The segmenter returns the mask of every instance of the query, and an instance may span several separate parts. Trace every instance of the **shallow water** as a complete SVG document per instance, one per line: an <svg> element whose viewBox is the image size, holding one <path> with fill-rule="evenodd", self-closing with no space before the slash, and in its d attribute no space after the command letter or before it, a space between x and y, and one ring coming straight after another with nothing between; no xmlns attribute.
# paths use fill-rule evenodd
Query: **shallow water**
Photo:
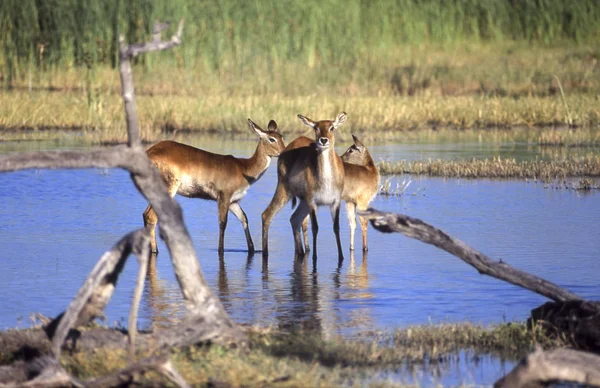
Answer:
<svg viewBox="0 0 600 388"><path fill-rule="evenodd" d="M216 203L178 196L206 278L237 322L286 328L309 328L327 335L351 336L363 330L386 330L416 324L469 321L486 324L525 319L531 310L546 300L530 292L478 274L476 270L447 253L398 234L385 235L369 229L369 255L363 255L358 230L354 257L347 249L349 234L345 212L342 208L342 239L347 256L339 268L329 212L325 207L318 212L320 224L317 271L313 272L312 261L294 265L292 232L289 226L290 207L284 208L271 224L269 261L264 263L260 254L248 258L243 230L235 217L229 217L223 262L217 254L218 231ZM3 296L0 306L0 328L29 326L29 313L40 312L51 317L63 311L101 255L126 233L142 226L141 214L147 205L124 170L32 170L0 174L0 291ZM414 179L403 197L377 197L371 205L378 209L406 214L427 221L490 256L564 286L585 298L600 300L600 287L598 283L600 240L596 227L600 208L600 194L584 195L573 191L544 189L542 184L515 181ZM165 244L159 241L160 252L149 273L141 309L140 327L165 326L184 311ZM391 145L370 147L376 160L496 156L496 152L480 145ZM277 182L274 162L262 179L253 186L241 204L247 214L256 247L261 246L260 216L270 200ZM114 296L106 311L108 324L125 324L137 269L136 259L130 259L121 276ZM440 377L441 381L489 384L506 372L497 359L485 367L461 368ZM206 148L216 152L250 155L256 142L213 141ZM506 145L502 156L521 158L543 157L537 150ZM31 144L27 149L81 148L75 144ZM419 382L429 382L434 376L424 369ZM11 152L10 143L3 143L0 152Z"/></svg>

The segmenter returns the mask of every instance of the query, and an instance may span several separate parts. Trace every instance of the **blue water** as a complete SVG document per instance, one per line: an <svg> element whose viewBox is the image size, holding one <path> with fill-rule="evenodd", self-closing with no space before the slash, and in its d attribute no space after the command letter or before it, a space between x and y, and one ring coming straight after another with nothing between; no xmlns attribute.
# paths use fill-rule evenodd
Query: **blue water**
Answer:
<svg viewBox="0 0 600 388"><path fill-rule="evenodd" d="M329 212L321 208L317 271L313 272L312 263L294 266L292 233L289 225L290 207L286 207L274 218L270 233L270 258L266 264L260 254L248 258L242 226L231 216L226 232L224 261L220 261L217 252L218 231L216 203L178 196L207 280L236 322L289 329L300 327L317 330L326 336L337 335L352 336L363 330L385 330L417 324L468 321L487 324L526 319L531 309L546 301L542 296L476 273L475 269L447 253L398 234L385 235L369 229L370 252L362 256L359 229L355 243L358 249L354 257L347 251L349 234L345 212L342 208L342 240L346 250L346 259L339 268ZM39 312L51 317L63 311L101 255L125 234L143 226L141 214L147 205L124 170L31 170L0 174L0 328L29 326L29 314ZM561 285L586 298L599 300L600 240L597 225L600 203L600 194L584 195L575 191L546 189L543 185L519 181L453 180L411 177L411 185L402 197L377 196L371 205L377 209L401 213L424 220L492 257ZM166 326L183 313L182 301L165 245L159 240L159 254L148 277L141 309L140 327ZM262 179L251 188L241 204L247 214L256 247L261 245L261 213L270 201L277 180L274 162ZM125 324L138 265L132 256L126 266L106 312L108 324ZM490 384L507 371L494 360L485 368L448 374L453 382ZM375 159L416 158L423 152L402 146L372 147ZM255 142L217 142L210 150L250 156ZM431 377L426 370L423 382Z"/></svg>

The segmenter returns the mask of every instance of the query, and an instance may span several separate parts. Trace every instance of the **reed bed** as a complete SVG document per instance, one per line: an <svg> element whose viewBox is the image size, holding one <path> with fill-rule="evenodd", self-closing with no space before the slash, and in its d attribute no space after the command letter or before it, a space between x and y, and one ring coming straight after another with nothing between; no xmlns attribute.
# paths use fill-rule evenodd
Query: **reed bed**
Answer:
<svg viewBox="0 0 600 388"><path fill-rule="evenodd" d="M536 180L547 182L558 179L562 180L572 177L600 177L600 156L596 154L582 157L548 161L542 160L520 161L510 158L504 158L498 157L482 159L458 160L442 160L383 162L378 163L379 170L382 175L403 174L422 175L451 178L487 178L502 179L511 178Z"/></svg>
<svg viewBox="0 0 600 388"><path fill-rule="evenodd" d="M308 0L301 2L264 0L252 2L233 0L199 2L190 0L116 2L109 0L70 0L43 2L32 0L4 0L0 6L0 58L10 79L27 71L28 66L81 65L93 68L97 64L115 64L118 34L123 33L130 40L137 40L149 33L154 19L175 20L185 16L189 22L185 34L187 43L175 58L170 55L161 55L154 59L142 59L142 63L148 68L166 61L189 67L201 67L216 72L232 69L243 73L246 68L271 62L292 61L311 68L326 64L351 68L363 60L372 61L371 54L382 55L406 45L431 44L450 44L467 41L486 41L497 42L516 40L547 44L562 40L574 42L593 42L600 34L600 6L593 0L564 1L558 0L535 1L488 0L484 2L473 0L376 0L367 2L335 0L328 1Z"/></svg>
<svg viewBox="0 0 600 388"><path fill-rule="evenodd" d="M593 0L565 1L453 0L380 0L357 2L308 0L303 2L258 0L253 2L234 0L196 2L191 0L151 1L67 0L63 1L7 0L0 2L0 81L13 91L0 94L0 140L51 138L46 132L51 129L59 140L66 131L77 130L87 142L124 142L123 122L118 71L115 67L117 37L122 32L129 41L149 40L152 22L157 19L175 21L185 15L184 44L170 52L140 58L134 65L141 128L145 141L154 141L176 132L192 131L244 136L247 117L260 121L276 120L291 134L301 133L295 116L299 111L312 117L330 117L342 110L348 112L353 131L361 132L367 141L404 139L424 130L427 136L436 136L431 129L450 128L465 130L487 129L483 137L506 136L498 133L488 136L488 129L523 127L547 127L594 128L599 126L600 52L596 43L600 35L600 3ZM527 142L562 145L598 145L598 137L578 134L549 134L544 138Z"/></svg>

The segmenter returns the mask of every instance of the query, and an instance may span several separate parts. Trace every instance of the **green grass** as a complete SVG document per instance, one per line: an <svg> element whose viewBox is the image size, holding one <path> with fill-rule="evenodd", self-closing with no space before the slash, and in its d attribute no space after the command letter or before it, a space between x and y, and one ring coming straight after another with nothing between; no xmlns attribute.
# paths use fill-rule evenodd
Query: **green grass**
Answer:
<svg viewBox="0 0 600 388"><path fill-rule="evenodd" d="M194 347L175 351L173 356L174 364L190 384L203 386L214 384L228 386L274 386L290 387L313 386L362 386L366 383L381 386L401 385L376 378L386 372L408 371L420 365L444 363L454 359L459 351L467 351L476 356L491 354L506 360L518 360L538 345L546 349L567 345L565 339L547 337L539 328L527 329L525 324L511 323L488 327L466 323L416 326L398 330L392 333L377 333L365 334L361 340L348 340L337 337L325 339L313 332L285 333L269 330L251 329L248 347L232 348L217 346ZM127 353L113 350L97 350L91 354L85 353L63 356L62 363L77 377L85 379L112 372L124 366L127 361ZM156 382L157 376L146 376Z"/></svg>
<svg viewBox="0 0 600 388"><path fill-rule="evenodd" d="M429 45L448 46L469 42L500 42L515 41L530 42L535 45L554 45L560 41L571 44L594 43L600 35L600 6L596 0L520 0L413 0L331 1L306 0L301 2L264 0L249 2L237 0L210 1L177 0L163 1L143 0L125 1L99 0L4 0L0 6L0 62L7 84L26 76L31 68L78 66L94 69L99 65L115 65L118 34L122 33L131 41L140 41L150 33L152 23L157 19L175 21L183 17L188 18L185 33L186 44L175 55L169 54L140 58L140 63L147 69L166 63L235 78L250 76L257 68L268 71L282 63L314 69L333 68L322 76L333 79L342 70L353 72L365 69L376 71L381 62L393 63L385 58L393 57L406 48Z"/></svg>

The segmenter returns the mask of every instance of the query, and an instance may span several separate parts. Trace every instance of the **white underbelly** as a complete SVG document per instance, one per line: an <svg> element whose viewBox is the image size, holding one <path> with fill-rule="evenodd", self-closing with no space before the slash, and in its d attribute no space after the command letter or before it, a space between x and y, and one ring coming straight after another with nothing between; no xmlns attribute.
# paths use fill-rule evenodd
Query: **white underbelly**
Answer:
<svg viewBox="0 0 600 388"><path fill-rule="evenodd" d="M234 193L232 197L231 202L236 202L240 200L246 195L247 191L247 189L242 189L244 190L239 190Z"/></svg>

